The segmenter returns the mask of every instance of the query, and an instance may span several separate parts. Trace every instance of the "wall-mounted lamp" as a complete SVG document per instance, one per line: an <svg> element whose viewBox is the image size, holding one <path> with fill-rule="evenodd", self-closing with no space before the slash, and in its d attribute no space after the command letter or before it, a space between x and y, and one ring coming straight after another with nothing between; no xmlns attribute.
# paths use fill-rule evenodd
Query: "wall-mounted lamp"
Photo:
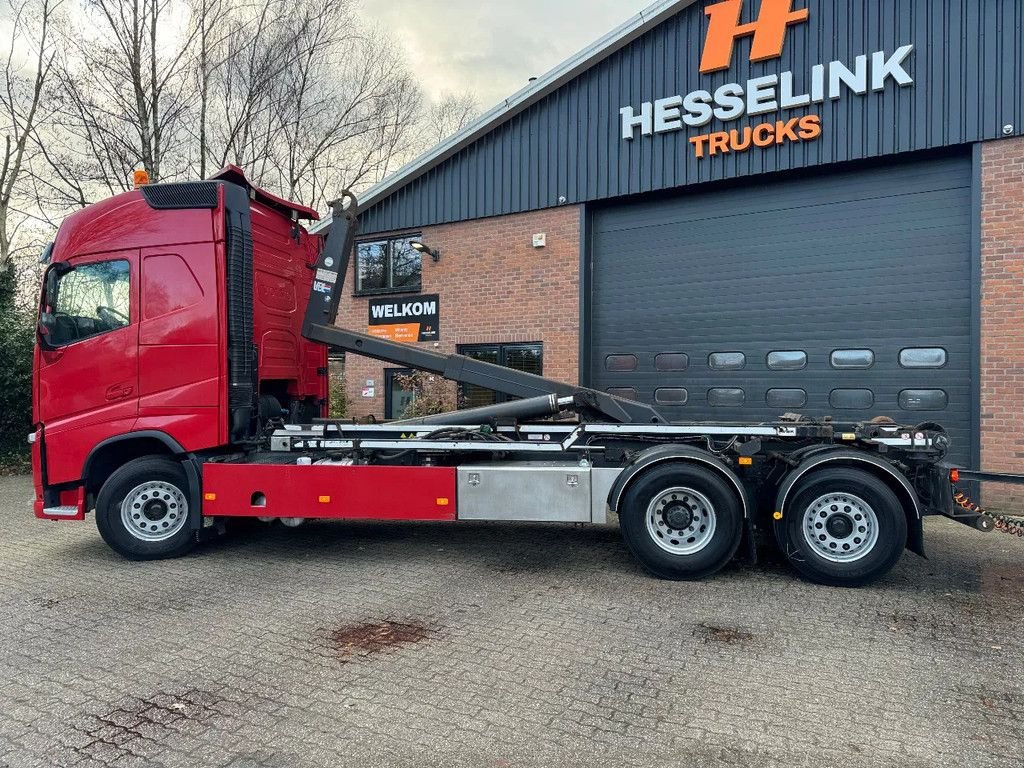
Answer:
<svg viewBox="0 0 1024 768"><path fill-rule="evenodd" d="M417 240L411 240L408 245L421 254L426 254L430 256L434 262L439 262L441 254L437 249L432 249L422 242Z"/></svg>

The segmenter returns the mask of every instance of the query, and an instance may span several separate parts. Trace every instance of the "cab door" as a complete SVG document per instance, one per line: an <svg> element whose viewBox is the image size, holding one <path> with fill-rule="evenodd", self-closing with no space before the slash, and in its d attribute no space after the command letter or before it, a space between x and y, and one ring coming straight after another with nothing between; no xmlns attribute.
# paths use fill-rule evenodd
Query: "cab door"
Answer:
<svg viewBox="0 0 1024 768"><path fill-rule="evenodd" d="M93 254L49 267L40 321L38 415L45 428L49 482L53 484L78 479L88 452L103 439L132 430L138 414L138 250Z"/></svg>

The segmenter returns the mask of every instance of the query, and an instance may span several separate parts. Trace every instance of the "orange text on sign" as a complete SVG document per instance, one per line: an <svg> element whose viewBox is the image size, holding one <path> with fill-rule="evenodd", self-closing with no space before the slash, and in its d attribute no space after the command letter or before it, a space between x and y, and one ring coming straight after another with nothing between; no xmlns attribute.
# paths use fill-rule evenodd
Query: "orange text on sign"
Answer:
<svg viewBox="0 0 1024 768"><path fill-rule="evenodd" d="M784 121L767 122L755 126L710 133L692 137L688 140L694 147L694 153L697 158L746 151L755 146L763 148L780 144L814 140L820 137L822 132L821 118L817 115L809 115Z"/></svg>
<svg viewBox="0 0 1024 768"><path fill-rule="evenodd" d="M783 51L786 33L790 25L807 21L809 17L808 8L793 10L793 0L762 0L757 20L749 24L739 24L744 0L726 0L708 7L704 10L709 19L709 25L699 71L706 74L727 69L731 66L736 39L753 36L750 61L757 62L780 57Z"/></svg>
<svg viewBox="0 0 1024 768"><path fill-rule="evenodd" d="M368 331L369 335L394 341L411 343L419 341L420 324L416 323L410 324L395 324L387 325L369 326Z"/></svg>

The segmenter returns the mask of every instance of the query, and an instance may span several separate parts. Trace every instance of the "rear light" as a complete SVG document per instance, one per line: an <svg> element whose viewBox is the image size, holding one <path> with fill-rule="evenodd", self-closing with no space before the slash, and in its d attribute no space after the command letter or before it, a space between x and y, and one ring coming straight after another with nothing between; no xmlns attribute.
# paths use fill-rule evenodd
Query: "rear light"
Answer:
<svg viewBox="0 0 1024 768"><path fill-rule="evenodd" d="M956 484L960 481L960 476L959 469L954 468L950 470L949 475L949 479L952 484Z"/></svg>

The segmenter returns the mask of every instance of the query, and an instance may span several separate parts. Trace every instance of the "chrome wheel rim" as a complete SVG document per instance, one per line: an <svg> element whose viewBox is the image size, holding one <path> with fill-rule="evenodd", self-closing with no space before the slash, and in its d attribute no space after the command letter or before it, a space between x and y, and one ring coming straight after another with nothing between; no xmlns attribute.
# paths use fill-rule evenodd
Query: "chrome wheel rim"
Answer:
<svg viewBox="0 0 1024 768"><path fill-rule="evenodd" d="M816 554L828 561L838 563L848 563L862 559L874 549L879 537L879 527L877 515L868 503L856 495L841 492L822 495L813 501L805 510L802 525L805 540Z"/></svg>
<svg viewBox="0 0 1024 768"><path fill-rule="evenodd" d="M142 541L155 542L166 540L178 533L186 523L188 515L188 504L184 495L175 485L162 481L151 481L138 485L127 494L121 505L121 518L123 526L134 537Z"/></svg>
<svg viewBox="0 0 1024 768"><path fill-rule="evenodd" d="M706 548L713 538L717 523L715 509L707 496L691 488L683 487L672 487L662 492L652 500L647 509L646 518L647 533L658 547L674 555L692 555Z"/></svg>

